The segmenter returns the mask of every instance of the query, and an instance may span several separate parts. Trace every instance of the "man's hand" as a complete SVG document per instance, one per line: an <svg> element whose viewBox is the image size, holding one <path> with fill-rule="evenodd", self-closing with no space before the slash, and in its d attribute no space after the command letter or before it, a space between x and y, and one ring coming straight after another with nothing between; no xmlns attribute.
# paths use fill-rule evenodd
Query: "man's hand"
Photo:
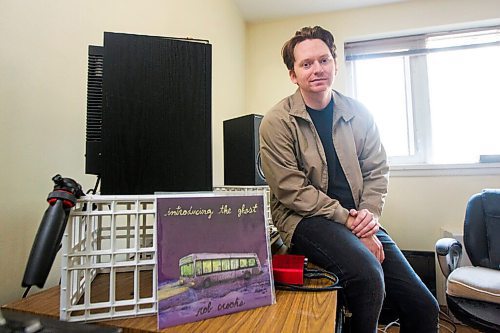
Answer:
<svg viewBox="0 0 500 333"><path fill-rule="evenodd" d="M384 261L385 257L383 247L381 243L377 237L373 235L374 236L358 238L360 239L360 240L369 250L377 259L381 264Z"/></svg>
<svg viewBox="0 0 500 333"><path fill-rule="evenodd" d="M346 225L356 236L360 238L365 237L370 237L374 235L378 232L379 228L378 218L375 217L373 213L372 213L366 209L363 209L357 212L354 208L349 211L349 216Z"/></svg>

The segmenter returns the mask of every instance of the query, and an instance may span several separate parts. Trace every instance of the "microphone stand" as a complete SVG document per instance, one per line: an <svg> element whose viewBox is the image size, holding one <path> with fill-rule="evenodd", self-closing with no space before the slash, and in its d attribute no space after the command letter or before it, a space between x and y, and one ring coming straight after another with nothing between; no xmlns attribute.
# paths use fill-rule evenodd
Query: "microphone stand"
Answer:
<svg viewBox="0 0 500 333"><path fill-rule="evenodd" d="M62 237L68 220L70 211L75 205L78 198L85 195L80 184L70 178L64 178L58 174L51 179L55 184L52 192L49 193L47 200L49 205L44 214L35 238L25 270L22 282L22 287L27 287L25 292L23 298L27 295L30 289L34 285L43 288L58 251L61 246Z"/></svg>

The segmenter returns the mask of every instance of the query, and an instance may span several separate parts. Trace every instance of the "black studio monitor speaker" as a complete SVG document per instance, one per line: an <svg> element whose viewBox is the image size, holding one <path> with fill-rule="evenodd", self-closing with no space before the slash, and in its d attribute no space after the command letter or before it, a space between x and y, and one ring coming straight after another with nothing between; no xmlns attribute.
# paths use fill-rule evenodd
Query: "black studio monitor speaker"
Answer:
<svg viewBox="0 0 500 333"><path fill-rule="evenodd" d="M435 298L437 294L436 287L435 253L436 252L430 251L402 250L403 254L415 272L426 286ZM379 322L381 324L388 324L398 318L396 310L390 302L385 301L380 315Z"/></svg>
<svg viewBox="0 0 500 333"><path fill-rule="evenodd" d="M228 120L223 122L224 149L224 184L230 186L254 186L267 185L261 167L259 149L259 127L263 116L261 115L251 114Z"/></svg>
<svg viewBox="0 0 500 333"><path fill-rule="evenodd" d="M211 76L211 45L209 41L105 32L103 47L89 47L86 172L101 176L101 194L151 194L158 192L212 191Z"/></svg>

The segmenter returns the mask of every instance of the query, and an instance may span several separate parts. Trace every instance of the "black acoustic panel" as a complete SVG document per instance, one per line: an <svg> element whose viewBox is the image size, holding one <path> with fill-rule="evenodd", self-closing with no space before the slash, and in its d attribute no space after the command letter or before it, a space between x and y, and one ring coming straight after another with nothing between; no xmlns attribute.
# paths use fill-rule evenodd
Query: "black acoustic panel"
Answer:
<svg viewBox="0 0 500 333"><path fill-rule="evenodd" d="M206 43L158 37L111 33L104 33L103 119L103 158L104 162L101 186L101 194L149 194L159 191L212 191L211 79L211 45Z"/></svg>
<svg viewBox="0 0 500 333"><path fill-rule="evenodd" d="M94 46L90 45L88 49L87 98L86 136L86 152L85 156L86 160L85 169L86 173L100 175L102 171L102 105L103 65L103 60L104 48L99 46Z"/></svg>
<svg viewBox="0 0 500 333"><path fill-rule="evenodd" d="M261 169L259 147L259 127L263 116L254 114L244 116L224 121L223 125L224 147L224 181L225 185L237 185L252 186L265 185L266 183L264 176Z"/></svg>

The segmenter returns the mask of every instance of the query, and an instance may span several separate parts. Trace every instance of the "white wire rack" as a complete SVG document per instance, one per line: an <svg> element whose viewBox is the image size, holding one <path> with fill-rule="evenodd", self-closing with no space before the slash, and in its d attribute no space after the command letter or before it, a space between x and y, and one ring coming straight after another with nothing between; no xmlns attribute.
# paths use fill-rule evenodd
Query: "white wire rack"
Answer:
<svg viewBox="0 0 500 333"><path fill-rule="evenodd" d="M94 196L81 197L70 216L62 243L60 318L66 321L87 321L143 315L157 312L156 295L156 200L154 196Z"/></svg>
<svg viewBox="0 0 500 333"><path fill-rule="evenodd" d="M157 195L115 196L90 195L82 197L71 212L62 242L61 288L60 305L60 319L66 321L94 321L125 317L132 317L157 313L157 279L156 252L157 248L156 201ZM213 192L236 192L265 194L267 225L272 226L269 204L269 188L265 186L224 186L215 188Z"/></svg>
<svg viewBox="0 0 500 333"><path fill-rule="evenodd" d="M265 213L267 222L269 227L274 227L271 216L270 205L270 190L269 186L223 186L219 187L215 187L213 191L220 192L231 191L249 193L247 192L254 193L260 193L264 194L264 201L266 204Z"/></svg>

